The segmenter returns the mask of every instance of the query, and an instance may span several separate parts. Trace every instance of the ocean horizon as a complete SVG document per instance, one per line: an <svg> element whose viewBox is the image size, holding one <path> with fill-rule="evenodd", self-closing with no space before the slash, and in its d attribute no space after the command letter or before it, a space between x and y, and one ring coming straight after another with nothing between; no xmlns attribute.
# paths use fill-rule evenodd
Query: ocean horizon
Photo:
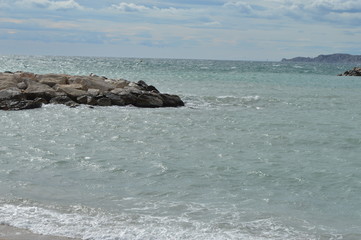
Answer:
<svg viewBox="0 0 361 240"><path fill-rule="evenodd" d="M359 207L361 200L361 114L360 101L361 79L357 77L341 77L337 75L356 66L348 63L310 63L258 61L94 57L27 56L0 56L0 71L20 71L38 73L63 73L75 75L96 75L132 81L142 80L163 92L179 95L185 103L185 107L147 109L130 106L90 107L83 105L73 109L63 105L48 104L39 109L19 111L0 111L0 224L43 235L93 240L231 239L264 240L339 239L352 240L361 239L361 211Z"/></svg>

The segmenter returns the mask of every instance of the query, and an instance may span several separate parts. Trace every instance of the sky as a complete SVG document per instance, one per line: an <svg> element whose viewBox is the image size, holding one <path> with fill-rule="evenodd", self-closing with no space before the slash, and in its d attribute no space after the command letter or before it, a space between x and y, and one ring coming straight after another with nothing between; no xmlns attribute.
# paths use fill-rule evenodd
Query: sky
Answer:
<svg viewBox="0 0 361 240"><path fill-rule="evenodd" d="M361 55L361 0L200 0L138 0L134 1L120 0L0 0L0 55L42 55L119 57L204 59L273 61L300 56L315 57L320 54L343 53Z"/></svg>

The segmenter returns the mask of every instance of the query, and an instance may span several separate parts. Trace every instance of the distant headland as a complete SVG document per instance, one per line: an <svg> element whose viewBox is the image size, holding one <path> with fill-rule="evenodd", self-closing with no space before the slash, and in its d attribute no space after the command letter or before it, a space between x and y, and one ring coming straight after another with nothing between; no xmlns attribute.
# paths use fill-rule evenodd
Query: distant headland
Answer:
<svg viewBox="0 0 361 240"><path fill-rule="evenodd" d="M314 62L333 63L361 63L361 55L353 55L349 54L337 53L338 54L320 55L314 58L306 57L297 57L289 59L284 58L280 61L285 62Z"/></svg>

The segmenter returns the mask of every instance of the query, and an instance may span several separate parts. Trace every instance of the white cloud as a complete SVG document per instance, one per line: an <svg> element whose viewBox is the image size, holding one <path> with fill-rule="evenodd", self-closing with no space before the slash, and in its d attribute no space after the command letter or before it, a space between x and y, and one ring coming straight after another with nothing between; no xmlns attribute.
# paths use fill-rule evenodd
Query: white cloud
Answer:
<svg viewBox="0 0 361 240"><path fill-rule="evenodd" d="M246 0L242 1L233 1L227 2L223 4L223 8L225 11L222 16L229 16L253 18L266 19L270 19L281 18L283 14L279 11L282 9L282 3L278 0L258 1L255 5L254 1Z"/></svg>
<svg viewBox="0 0 361 240"><path fill-rule="evenodd" d="M50 0L50 4L51 3L49 8L53 10L62 9L82 9L84 8L80 5L74 0L66 0L68 1L51 2Z"/></svg>
<svg viewBox="0 0 361 240"><path fill-rule="evenodd" d="M299 0L295 1L283 0L281 8L286 15L300 21L312 21L313 23L322 22L326 22L339 25L350 25L354 24L355 26L361 24L361 0L317 0L313 1L309 0Z"/></svg>
<svg viewBox="0 0 361 240"><path fill-rule="evenodd" d="M130 3L122 2L118 4L113 4L108 10L114 10L127 13L142 14L142 17L150 17L160 19L178 20L182 19L186 20L187 19L197 19L202 13L206 13L205 9L193 8L187 8L165 7L160 7L153 5L145 5Z"/></svg>
<svg viewBox="0 0 361 240"><path fill-rule="evenodd" d="M16 5L20 7L34 8L38 8L50 10L57 10L76 9L80 10L84 8L80 5L74 0L55 1L47 0L21 0L23 1L18 1L17 0Z"/></svg>
<svg viewBox="0 0 361 240"><path fill-rule="evenodd" d="M306 5L306 9L309 9L321 12L360 12L361 10L361 1L359 0L351 0L347 1L343 0L317 0L312 2L308 5Z"/></svg>
<svg viewBox="0 0 361 240"><path fill-rule="evenodd" d="M116 5L114 3L111 8L124 12L139 12L143 11L150 10L150 8L142 5L138 5L133 3L128 3L122 2Z"/></svg>
<svg viewBox="0 0 361 240"><path fill-rule="evenodd" d="M284 19L291 18L296 21L308 23L322 23L326 22L339 25L346 24L361 24L361 0L281 0L257 1L257 4L249 0L245 0L241 1L232 1L226 2L222 7L235 17L249 17L263 19Z"/></svg>
<svg viewBox="0 0 361 240"><path fill-rule="evenodd" d="M301 0L292 1L288 0L284 0L284 1L280 3L282 4L284 8L288 8L290 10L300 10L305 11L316 12L321 13L321 12L325 13L336 12L340 13L347 12L361 12L361 0L313 0L315 1L305 0L301 1Z"/></svg>
<svg viewBox="0 0 361 240"><path fill-rule="evenodd" d="M254 10L252 6L252 5L249 4L244 2L239 1L237 2L228 2L224 4L224 7L230 8L234 8L238 11L245 14L250 14L255 11Z"/></svg>
<svg viewBox="0 0 361 240"><path fill-rule="evenodd" d="M218 21L211 21L213 22L207 22L203 24L206 26L221 26L222 24Z"/></svg>

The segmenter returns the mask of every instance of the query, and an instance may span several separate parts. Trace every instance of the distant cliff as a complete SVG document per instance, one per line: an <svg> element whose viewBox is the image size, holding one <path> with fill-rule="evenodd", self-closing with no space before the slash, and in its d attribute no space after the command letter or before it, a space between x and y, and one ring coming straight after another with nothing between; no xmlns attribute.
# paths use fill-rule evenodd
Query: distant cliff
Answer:
<svg viewBox="0 0 361 240"><path fill-rule="evenodd" d="M282 62L315 62L334 63L361 63L361 55L340 54L331 54L329 55L320 55L314 58L306 57L297 57L289 59L282 59Z"/></svg>

